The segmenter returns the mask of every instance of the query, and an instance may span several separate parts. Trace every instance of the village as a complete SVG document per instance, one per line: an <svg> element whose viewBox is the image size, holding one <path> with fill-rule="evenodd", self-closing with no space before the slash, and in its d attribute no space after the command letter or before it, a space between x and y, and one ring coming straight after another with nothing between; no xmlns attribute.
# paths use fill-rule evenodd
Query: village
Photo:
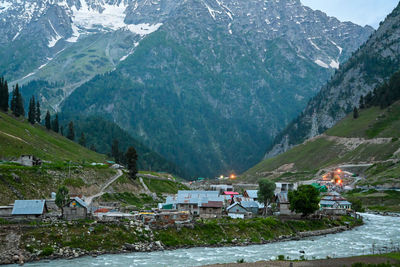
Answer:
<svg viewBox="0 0 400 267"><path fill-rule="evenodd" d="M288 193L296 189L302 184L309 184L320 192L319 210L315 214L319 216L346 215L356 216L351 203L342 197L340 193L353 188L355 179L351 173L336 169L321 176L320 180L293 183L285 182L276 182L273 196L267 207L259 198L257 185L244 185L231 182L237 177L232 176L206 181L202 178L188 184L192 190L180 190L174 195L167 195L164 203L159 203L156 208L142 210L120 206L119 203L92 201L92 197L75 194L68 195L68 199L61 208L56 203L56 192L52 193L48 199L33 199L29 200L19 199L5 206L0 206L0 218L12 222L21 222L50 219L56 220L60 219L69 221L73 220L92 219L104 222L126 219L140 221L145 224L156 227L163 227L190 222L198 218L207 219L227 217L238 219L245 219L264 216L287 216L294 218L301 216L290 210ZM28 166L41 164L41 160L27 156L22 156L18 163ZM122 169L120 165L112 163L111 168Z"/></svg>

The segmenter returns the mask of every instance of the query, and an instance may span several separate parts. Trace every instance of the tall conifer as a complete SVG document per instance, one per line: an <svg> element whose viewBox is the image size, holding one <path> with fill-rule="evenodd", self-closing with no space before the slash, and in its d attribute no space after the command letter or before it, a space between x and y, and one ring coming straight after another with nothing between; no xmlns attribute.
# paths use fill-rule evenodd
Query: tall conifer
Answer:
<svg viewBox="0 0 400 267"><path fill-rule="evenodd" d="M2 77L0 79L0 109L3 111L7 112L8 110L9 105L8 104L9 100L8 85L6 80Z"/></svg>
<svg viewBox="0 0 400 267"><path fill-rule="evenodd" d="M57 115L56 113L55 118L52 123L52 130L57 133L59 132L59 124L58 113Z"/></svg>
<svg viewBox="0 0 400 267"><path fill-rule="evenodd" d="M36 120L36 104L34 96L32 96L30 100L28 111L28 121L32 124L34 124Z"/></svg>
<svg viewBox="0 0 400 267"><path fill-rule="evenodd" d="M16 116L16 104L17 106L16 102L17 104L16 88L14 86L13 88L11 100L10 106L12 113L12 114Z"/></svg>
<svg viewBox="0 0 400 267"><path fill-rule="evenodd" d="M36 108L35 119L37 123L40 123L41 121L41 113L39 100L37 100L36 103Z"/></svg>
<svg viewBox="0 0 400 267"><path fill-rule="evenodd" d="M25 113L22 96L19 90L19 86L17 83L12 94L11 104L11 108L12 112L16 117L23 116L25 115Z"/></svg>
<svg viewBox="0 0 400 267"><path fill-rule="evenodd" d="M45 117L45 125L48 131L49 130L51 129L51 116L49 111L48 109Z"/></svg>
<svg viewBox="0 0 400 267"><path fill-rule="evenodd" d="M74 140L75 138L74 126L72 121L70 121L68 125L68 129L67 138L71 140Z"/></svg>

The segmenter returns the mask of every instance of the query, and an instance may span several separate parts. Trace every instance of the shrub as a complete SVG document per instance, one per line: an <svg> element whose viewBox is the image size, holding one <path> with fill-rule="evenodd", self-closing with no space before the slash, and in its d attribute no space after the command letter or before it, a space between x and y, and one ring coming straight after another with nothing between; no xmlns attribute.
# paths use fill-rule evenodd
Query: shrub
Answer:
<svg viewBox="0 0 400 267"><path fill-rule="evenodd" d="M54 250L52 247L45 247L40 254L40 256L49 256L53 254Z"/></svg>
<svg viewBox="0 0 400 267"><path fill-rule="evenodd" d="M282 261L285 260L285 256L283 255L278 255L277 259L278 257L278 260Z"/></svg>

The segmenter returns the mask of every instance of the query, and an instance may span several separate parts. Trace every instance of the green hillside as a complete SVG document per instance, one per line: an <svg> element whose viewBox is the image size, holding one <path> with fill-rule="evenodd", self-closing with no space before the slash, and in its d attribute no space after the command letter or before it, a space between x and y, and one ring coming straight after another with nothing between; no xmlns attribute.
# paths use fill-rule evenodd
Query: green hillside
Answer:
<svg viewBox="0 0 400 267"><path fill-rule="evenodd" d="M400 184L400 115L400 100L385 109L376 107L360 110L358 119L354 119L352 113L323 134L307 141L274 158L266 159L244 173L239 180L256 181L260 178L267 177L276 180L287 180L292 181L313 179L319 170L344 164L360 164L371 163L375 164L364 171L366 179L360 182L366 184L395 186Z"/></svg>
<svg viewBox="0 0 400 267"><path fill-rule="evenodd" d="M24 154L33 155L43 160L50 161L98 162L102 162L106 159L105 155L99 154L83 147L56 133L51 131L47 131L42 125L32 125L28 123L25 118L17 118L2 112L0 114L0 159L5 160L12 160L17 158Z"/></svg>
<svg viewBox="0 0 400 267"><path fill-rule="evenodd" d="M42 126L37 124L33 125L29 124L24 117L16 118L11 115L1 112L0 117L0 205L10 204L17 199L28 199L49 198L52 191L56 192L59 187L63 185L67 186L71 194L80 194L87 196L97 194L110 178L117 174L116 170L102 165L92 166L90 162L102 162L106 161L106 156L92 151L52 131L48 131ZM188 189L182 183L175 182L176 178L167 173L145 172L141 171L138 176L143 176L143 180L150 191L146 191L139 179L133 180L129 179L127 174L125 173L107 188L107 192L102 199L106 201L117 201L125 205L133 205L139 207L154 207L157 202L165 200L163 194L175 193L180 189ZM24 154L33 155L45 161L41 166L27 167L11 162ZM158 196L155 198L151 197L154 192Z"/></svg>

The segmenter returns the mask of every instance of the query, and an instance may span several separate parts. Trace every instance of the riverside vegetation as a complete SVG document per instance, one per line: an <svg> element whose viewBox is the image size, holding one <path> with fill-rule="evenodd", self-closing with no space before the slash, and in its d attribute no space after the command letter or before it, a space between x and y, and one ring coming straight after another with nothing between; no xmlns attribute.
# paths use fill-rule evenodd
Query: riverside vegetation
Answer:
<svg viewBox="0 0 400 267"><path fill-rule="evenodd" d="M27 225L16 225L1 221L3 229L7 229L7 235L3 237L0 255L1 264L11 262L14 254L21 251L26 259L30 261L46 258L70 258L93 254L116 253L135 251L148 251L164 249L172 249L184 247L207 246L224 246L258 244L290 239L295 239L306 236L300 232L313 231L309 235L327 234L323 229L332 229L329 233L343 231L348 225L352 227L362 224L362 220L344 216L335 219L309 220L290 220L284 221L274 217L239 220L225 218L219 219L198 220L183 226L176 226L163 229L152 229L138 221L125 220L120 222L108 223L102 223L90 220L69 222L61 221L54 221L32 222ZM4 250L10 244L15 247ZM16 248L15 244L19 244Z"/></svg>

